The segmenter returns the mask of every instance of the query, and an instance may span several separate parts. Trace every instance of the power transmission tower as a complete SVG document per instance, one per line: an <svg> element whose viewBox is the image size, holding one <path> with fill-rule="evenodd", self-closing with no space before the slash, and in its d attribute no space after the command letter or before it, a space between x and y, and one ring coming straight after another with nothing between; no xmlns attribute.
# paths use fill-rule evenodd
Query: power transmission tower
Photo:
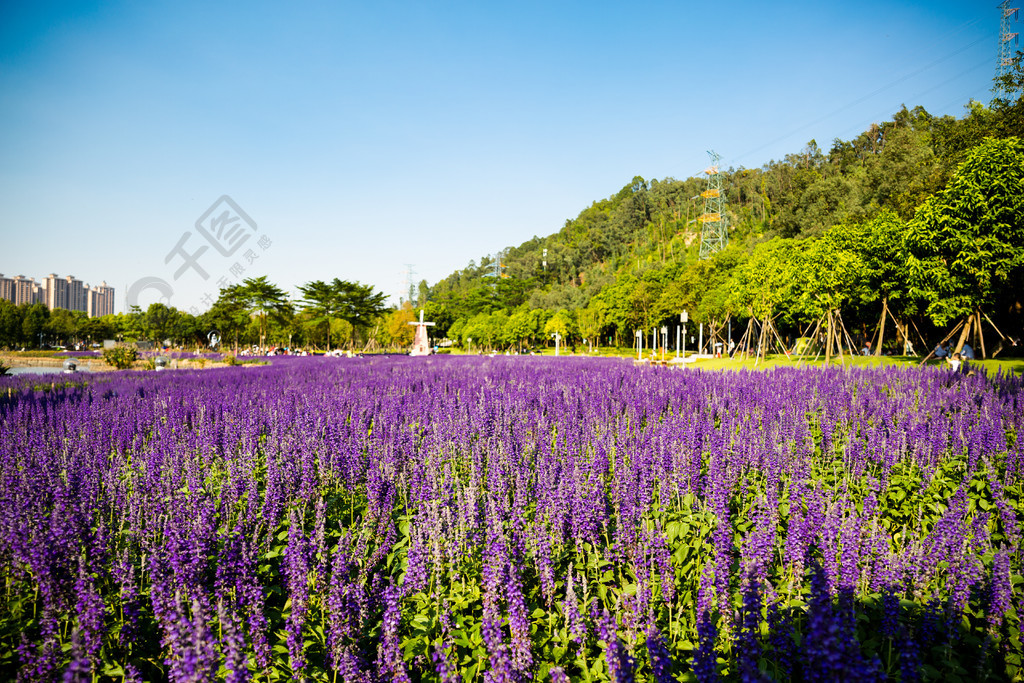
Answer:
<svg viewBox="0 0 1024 683"><path fill-rule="evenodd" d="M1011 39L1015 46L1018 42L1018 32L1011 32L1011 16L1017 22L1019 8L1010 7L1010 0L1004 0L999 6L1001 18L999 45L999 52L997 64L997 77L996 96L1004 98L1012 94L1007 92L1002 81L1003 77L1007 75L1014 58L1010 45Z"/></svg>
<svg viewBox="0 0 1024 683"><path fill-rule="evenodd" d="M506 266L505 261L508 252L508 248L500 250L493 255L493 276L496 280L506 278L509 276L505 273Z"/></svg>
<svg viewBox="0 0 1024 683"><path fill-rule="evenodd" d="M720 155L713 151L708 151L711 161L711 166L704 171L708 175L706 189L700 196L704 198L704 212L697 218L702 226L702 231L699 255L700 260L709 258L726 247L728 243L727 222L724 212L724 199L722 195L721 176L718 166Z"/></svg>
<svg viewBox="0 0 1024 683"><path fill-rule="evenodd" d="M412 305L414 301L414 277L416 273L413 267L413 264L405 264L406 268L406 272L405 287L408 294L408 298L407 301Z"/></svg>

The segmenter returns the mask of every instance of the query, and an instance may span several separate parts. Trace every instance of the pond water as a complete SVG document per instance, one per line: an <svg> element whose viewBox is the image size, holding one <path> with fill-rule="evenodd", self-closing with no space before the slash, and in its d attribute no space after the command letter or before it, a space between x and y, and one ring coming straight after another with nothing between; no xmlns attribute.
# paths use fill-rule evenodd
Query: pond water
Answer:
<svg viewBox="0 0 1024 683"><path fill-rule="evenodd" d="M36 374L42 375L59 374L63 374L63 368L59 366L31 366L29 367L18 367L10 368L7 372L11 375ZM79 366L78 372L91 372L86 368Z"/></svg>

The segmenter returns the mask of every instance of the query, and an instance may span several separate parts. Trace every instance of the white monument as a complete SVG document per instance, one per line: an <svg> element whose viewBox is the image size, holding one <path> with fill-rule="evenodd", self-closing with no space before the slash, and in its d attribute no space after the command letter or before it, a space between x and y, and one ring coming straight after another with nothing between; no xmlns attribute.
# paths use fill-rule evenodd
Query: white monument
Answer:
<svg viewBox="0 0 1024 683"><path fill-rule="evenodd" d="M407 324L416 326L415 334L412 349L410 353L411 356L426 356L431 354L431 350L427 333L427 326L432 326L436 323L430 322L424 322L424 312L421 308L419 322L414 321Z"/></svg>

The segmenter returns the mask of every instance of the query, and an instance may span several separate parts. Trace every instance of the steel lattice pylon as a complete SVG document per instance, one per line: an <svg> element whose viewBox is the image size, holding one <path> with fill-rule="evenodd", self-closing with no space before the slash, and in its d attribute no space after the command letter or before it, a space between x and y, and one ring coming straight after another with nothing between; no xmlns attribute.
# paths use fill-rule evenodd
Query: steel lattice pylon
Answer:
<svg viewBox="0 0 1024 683"><path fill-rule="evenodd" d="M727 227L727 222L724 210L724 199L721 186L721 175L718 168L720 156L713 151L708 151L711 161L711 166L704 172L708 175L706 190L700 194L704 199L704 212L697 218L702 226L702 231L699 258L706 259L725 248L728 242Z"/></svg>
<svg viewBox="0 0 1024 683"><path fill-rule="evenodd" d="M1010 0L1004 0L999 6L1001 17L999 44L999 53L997 65L997 77L996 96L1001 97L1006 97L1010 95L1002 85L1001 80L1007 73L1013 62L1013 54L1011 48L1011 40L1016 46L1018 38L1018 32L1011 32L1011 17L1017 20L1019 8L1010 7Z"/></svg>

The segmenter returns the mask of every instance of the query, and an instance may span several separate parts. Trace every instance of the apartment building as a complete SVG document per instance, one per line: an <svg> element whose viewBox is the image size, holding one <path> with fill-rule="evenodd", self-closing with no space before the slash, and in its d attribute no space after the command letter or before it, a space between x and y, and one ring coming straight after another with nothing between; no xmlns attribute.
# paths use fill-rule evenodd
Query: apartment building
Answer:
<svg viewBox="0 0 1024 683"><path fill-rule="evenodd" d="M0 274L0 299L8 300L16 305L42 303L50 310L61 309L86 312L90 317L114 314L114 289L104 281L98 286L92 287L71 275L63 277L51 272L40 284L31 278L20 275L10 278Z"/></svg>
<svg viewBox="0 0 1024 683"><path fill-rule="evenodd" d="M109 315L114 314L114 288L107 285L104 280L100 285L88 289L88 307L87 312L90 317Z"/></svg>

